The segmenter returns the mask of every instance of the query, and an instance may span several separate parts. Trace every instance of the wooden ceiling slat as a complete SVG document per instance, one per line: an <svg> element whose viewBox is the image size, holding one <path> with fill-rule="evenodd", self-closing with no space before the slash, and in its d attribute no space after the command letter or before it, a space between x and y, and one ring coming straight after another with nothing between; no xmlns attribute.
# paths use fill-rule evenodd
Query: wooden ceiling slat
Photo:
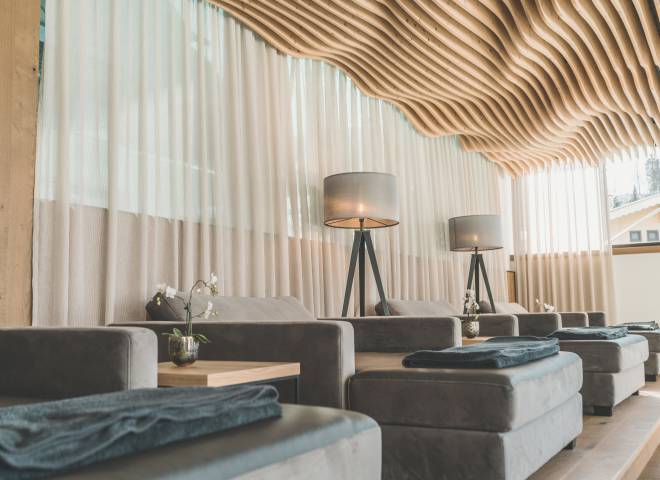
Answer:
<svg viewBox="0 0 660 480"><path fill-rule="evenodd" d="M420 132L429 136L458 134L465 149L480 152L515 175L554 161L577 160L595 165L608 152L634 145L660 143L660 41L658 11L660 0L440 0L210 0L236 17L278 50L299 57L325 60L341 68L365 94L394 103Z"/></svg>

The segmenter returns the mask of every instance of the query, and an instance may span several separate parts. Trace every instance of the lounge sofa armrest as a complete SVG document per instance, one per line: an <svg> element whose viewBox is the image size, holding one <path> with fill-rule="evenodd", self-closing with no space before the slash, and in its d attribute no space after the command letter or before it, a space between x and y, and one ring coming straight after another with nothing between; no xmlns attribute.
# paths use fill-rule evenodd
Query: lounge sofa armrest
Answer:
<svg viewBox="0 0 660 480"><path fill-rule="evenodd" d="M478 316L479 328L479 336L518 336L519 334L518 320L514 315L506 314L481 314ZM467 315L458 315L458 318L462 320L467 318Z"/></svg>
<svg viewBox="0 0 660 480"><path fill-rule="evenodd" d="M142 328L33 328L0 329L0 394L19 397L50 398L64 398L138 388L152 388L157 386L157 339L152 331Z"/></svg>
<svg viewBox="0 0 660 480"><path fill-rule="evenodd" d="M544 337L561 328L562 328L561 316L557 313L527 313L525 314L514 314L518 319L519 332L521 336L535 336Z"/></svg>
<svg viewBox="0 0 660 480"><path fill-rule="evenodd" d="M355 334L355 347L357 352L410 352L423 349L441 349L460 345L461 333L460 321L454 317L393 316L391 317L360 317L342 318L342 320L352 323Z"/></svg>
<svg viewBox="0 0 660 480"><path fill-rule="evenodd" d="M592 312L587 312L588 319L589 323L589 326L607 326L607 322L605 313L601 311L594 311Z"/></svg>
<svg viewBox="0 0 660 480"><path fill-rule="evenodd" d="M301 366L300 387L300 403L345 408L345 388L347 380L355 371L353 328L346 322L329 322L313 320L312 321L208 322L202 321L194 323L194 332L206 335L212 343L200 345L199 359L207 360L267 361L278 362L299 362ZM183 322L150 321L131 323L153 330L159 337L158 356L160 362L168 361L168 338L161 333L171 332L174 327L181 329L185 326ZM284 391L282 401L291 400Z"/></svg>
<svg viewBox="0 0 660 480"><path fill-rule="evenodd" d="M576 327L584 327L589 326L589 320L587 312L558 312L561 317L561 323L563 328Z"/></svg>

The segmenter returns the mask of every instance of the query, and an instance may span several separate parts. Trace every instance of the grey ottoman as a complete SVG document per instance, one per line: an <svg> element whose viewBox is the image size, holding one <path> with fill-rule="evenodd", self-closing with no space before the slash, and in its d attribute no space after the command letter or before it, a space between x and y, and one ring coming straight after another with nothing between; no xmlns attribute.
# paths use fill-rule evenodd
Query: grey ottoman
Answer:
<svg viewBox="0 0 660 480"><path fill-rule="evenodd" d="M632 333L645 337L648 341L649 355L644 365L645 369L646 381L650 381L654 382L657 381L657 377L660 373L660 328L652 331L633 331Z"/></svg>
<svg viewBox="0 0 660 480"><path fill-rule="evenodd" d="M356 375L349 380L349 400L351 409L369 415L381 425L383 437L383 480L428 479L525 479L565 447L571 445L582 429L582 403L579 391L582 385L582 370L579 356L566 352L521 366L502 369L448 369L404 368L400 363L405 354L361 352L356 354Z"/></svg>
<svg viewBox="0 0 660 480"><path fill-rule="evenodd" d="M583 386L581 391L585 413L591 413L598 415L611 416L614 407L643 387L645 382L644 363L649 358L649 344L643 336L636 334L613 340L567 340L559 342L562 351L573 352L581 357L584 374Z"/></svg>

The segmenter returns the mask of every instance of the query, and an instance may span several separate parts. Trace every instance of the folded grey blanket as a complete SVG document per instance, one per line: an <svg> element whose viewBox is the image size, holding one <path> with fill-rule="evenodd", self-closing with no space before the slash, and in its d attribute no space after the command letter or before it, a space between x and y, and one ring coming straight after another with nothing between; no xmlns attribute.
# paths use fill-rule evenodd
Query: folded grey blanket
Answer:
<svg viewBox="0 0 660 480"><path fill-rule="evenodd" d="M654 321L648 322L633 322L620 324L618 325L626 327L630 331L651 331L655 330L659 328L658 323Z"/></svg>
<svg viewBox="0 0 660 480"><path fill-rule="evenodd" d="M103 394L49 402L0 408L0 478L8 480L34 478L50 475L107 459L118 457L232 428L281 415L281 407L277 401L277 390L270 386L239 386L220 388L189 388L145 389Z"/></svg>
<svg viewBox="0 0 660 480"><path fill-rule="evenodd" d="M421 350L406 356L403 360L403 366L409 368L506 368L527 363L557 354L560 350L557 339L523 336L521 337L496 337L479 344L470 345L465 347L454 347L442 350Z"/></svg>
<svg viewBox="0 0 660 480"><path fill-rule="evenodd" d="M610 340L624 337L628 334L628 330L626 327L616 326L612 326L608 327L586 327L564 328L556 331L548 336L562 340Z"/></svg>

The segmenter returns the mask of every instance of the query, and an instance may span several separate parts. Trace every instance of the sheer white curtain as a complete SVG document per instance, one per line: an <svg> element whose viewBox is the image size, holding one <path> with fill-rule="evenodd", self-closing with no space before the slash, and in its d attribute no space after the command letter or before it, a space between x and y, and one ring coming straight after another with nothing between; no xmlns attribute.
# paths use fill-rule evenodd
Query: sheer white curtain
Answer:
<svg viewBox="0 0 660 480"><path fill-rule="evenodd" d="M535 299L555 305L559 311L584 311L603 310L610 314L610 320L614 320L614 303L611 250L609 246L608 223L608 204L604 176L604 166L587 166L576 162L572 164L557 164L514 179L512 188L515 266L516 270L519 296L521 303L531 310L536 310Z"/></svg>
<svg viewBox="0 0 660 480"><path fill-rule="evenodd" d="M337 315L340 310L352 233L322 227L322 178L343 171L383 171L397 175L401 204L401 226L373 232L387 294L393 298L445 299L460 303L469 256L448 252L447 218L455 215L499 212L499 169L479 155L462 151L455 137L431 139L419 135L393 106L362 95L341 71L320 62L294 59L280 54L219 9L199 1L61 0L47 3L45 63L40 103L34 270L34 323L38 325L91 325L144 318L144 304L160 281L184 288L212 271L219 273L222 295L294 295L317 315ZM503 254L494 253L487 258L497 297L503 294ZM372 284L366 298L377 298Z"/></svg>

